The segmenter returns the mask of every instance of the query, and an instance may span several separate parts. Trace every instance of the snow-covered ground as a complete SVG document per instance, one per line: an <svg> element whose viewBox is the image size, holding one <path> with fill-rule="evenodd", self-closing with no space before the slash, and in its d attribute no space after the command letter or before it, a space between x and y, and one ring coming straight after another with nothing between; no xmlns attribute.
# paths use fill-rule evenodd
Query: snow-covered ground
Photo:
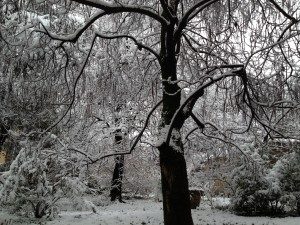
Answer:
<svg viewBox="0 0 300 225"><path fill-rule="evenodd" d="M131 200L124 203L114 203L107 206L101 206L97 207L97 213L93 213L92 211L71 211L61 212L58 217L51 221L41 220L43 221L25 219L0 210L0 224L7 225L55 225L133 225L143 225L147 224L156 225L163 224L162 209L162 203L158 203L151 200ZM237 216L227 212L215 209L211 209L208 204L202 203L198 208L192 211L195 225L300 225L300 217L275 218L263 217L247 217Z"/></svg>

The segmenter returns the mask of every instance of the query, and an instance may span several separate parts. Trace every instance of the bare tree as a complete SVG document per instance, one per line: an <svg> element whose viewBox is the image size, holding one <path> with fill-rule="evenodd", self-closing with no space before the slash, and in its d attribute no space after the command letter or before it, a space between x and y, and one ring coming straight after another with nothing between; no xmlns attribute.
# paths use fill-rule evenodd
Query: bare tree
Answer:
<svg viewBox="0 0 300 225"><path fill-rule="evenodd" d="M71 34L68 29L52 30L40 21L38 32L49 37L55 42L59 42L59 47L64 48L70 43L79 42L90 45L74 82L72 93L72 98L65 114L70 110L76 98L76 88L79 80L83 75L89 59L97 64L97 60L92 60L95 47L101 48L98 44L99 39L110 41L121 39L126 39L134 43L148 62L156 60L151 69L160 75L160 95L161 99L150 112L144 127L135 140L130 151L123 154L130 154L138 142L146 128L152 113L162 103L159 141L157 145L160 155L160 161L163 197L164 215L164 221L166 225L188 225L193 224L191 213L187 174L181 132L185 122L190 117L201 130L214 127L212 123L203 122L192 112L197 102L211 86L217 86L230 91L230 103L245 115L246 131L250 129L253 123L257 123L264 128L267 135L277 134L284 136L282 132L277 131L273 124L277 122L271 118L269 108L275 109L284 108L280 117L285 117L290 111L298 108L299 104L292 96L296 89L296 84L298 80L297 66L299 39L298 20L299 4L293 1L288 1L282 5L273 0L254 0L250 1L226 0L206 0L196 1L164 0L149 2L141 0L129 1L75 0L70 2L66 1L66 6L70 12L79 9L83 9L93 14ZM261 91L261 81L268 83L268 87L277 83L276 93L273 99L269 97L275 89ZM115 21L120 25L113 31L105 28L105 21ZM278 56L284 66L278 66ZM120 155L118 153L104 156L105 157ZM240 130L231 130L236 133L245 132ZM101 26L97 25L97 21L102 21ZM84 33L91 34L84 37ZM284 78L282 72L286 73Z"/></svg>

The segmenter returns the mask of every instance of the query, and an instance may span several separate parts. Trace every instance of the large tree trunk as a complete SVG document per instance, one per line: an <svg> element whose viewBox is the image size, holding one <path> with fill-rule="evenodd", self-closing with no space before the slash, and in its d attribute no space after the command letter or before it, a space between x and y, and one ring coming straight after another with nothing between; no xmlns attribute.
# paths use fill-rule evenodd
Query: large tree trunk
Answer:
<svg viewBox="0 0 300 225"><path fill-rule="evenodd" d="M164 225L193 225L192 215L191 217L190 199L188 187L188 183L185 158L182 151L180 152L176 149L166 145L160 147L160 162L161 170L162 188L163 196L164 218ZM179 147L182 149L180 145Z"/></svg>
<svg viewBox="0 0 300 225"><path fill-rule="evenodd" d="M188 183L186 165L180 131L186 118L182 116L178 120L174 121L174 127L170 143L164 143L159 147L162 185L164 217L164 225L193 225L190 204L190 199L188 187ZM162 30L162 47L161 54L163 59L161 64L161 68L163 83L163 106L161 118L162 119L161 128L166 129L171 122L174 115L180 106L181 96L181 91L176 82L171 82L177 80L177 63L175 50L176 46L173 39L173 28L171 27L167 30Z"/></svg>

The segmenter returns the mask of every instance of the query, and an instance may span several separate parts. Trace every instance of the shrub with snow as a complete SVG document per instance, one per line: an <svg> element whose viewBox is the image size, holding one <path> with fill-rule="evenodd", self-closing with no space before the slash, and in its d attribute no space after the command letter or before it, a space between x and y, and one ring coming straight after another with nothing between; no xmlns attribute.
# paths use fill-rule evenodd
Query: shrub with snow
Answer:
<svg viewBox="0 0 300 225"><path fill-rule="evenodd" d="M233 185L234 194L231 200L232 207L233 211L238 214L247 215L253 215L268 214L269 209L268 204L268 196L266 192L267 188L267 182L264 178L264 172L262 168L258 165L249 162L242 165L234 170L232 179Z"/></svg>
<svg viewBox="0 0 300 225"><path fill-rule="evenodd" d="M41 218L47 215L52 217L57 211L57 201L63 197L70 197L75 196L80 197L85 190L86 187L79 177L78 170L76 170L76 162L72 162L72 157L67 158L65 155L59 154L53 149L44 149L42 144L38 144L33 146L27 143L20 151L18 155L10 166L10 170L7 172L5 182L0 192L0 203L4 206L8 207L15 211L28 214L32 214L37 218Z"/></svg>
<svg viewBox="0 0 300 225"><path fill-rule="evenodd" d="M286 215L300 215L300 151L299 149L294 152L282 157L271 169L267 169L261 161L256 159L254 162L246 162L242 165L234 170L232 174L232 185L234 192L234 194L231 200L231 209L237 214L247 215L251 216L258 215L279 216Z"/></svg>
<svg viewBox="0 0 300 225"><path fill-rule="evenodd" d="M268 173L267 177L269 184L269 189L271 193L275 193L278 197L278 202L281 206L284 212L290 214L296 214L300 215L300 149L296 149L295 151L281 158Z"/></svg>
<svg viewBox="0 0 300 225"><path fill-rule="evenodd" d="M53 212L54 206L60 195L59 191L54 188L56 187L48 182L47 169L46 161L39 157L38 152L23 148L11 165L5 182L0 194L1 203L7 206L11 206L18 211L22 210L27 212L32 211L37 219Z"/></svg>

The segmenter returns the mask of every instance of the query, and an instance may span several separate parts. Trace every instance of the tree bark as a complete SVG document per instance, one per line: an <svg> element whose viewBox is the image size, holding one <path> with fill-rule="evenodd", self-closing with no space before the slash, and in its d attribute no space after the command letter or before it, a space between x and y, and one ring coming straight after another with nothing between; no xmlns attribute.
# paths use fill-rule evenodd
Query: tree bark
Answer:
<svg viewBox="0 0 300 225"><path fill-rule="evenodd" d="M178 120L174 121L174 127L170 143L163 143L158 149L160 153L160 162L163 198L164 220L164 225L193 225L193 222L191 213L186 164L180 131L186 118L182 116ZM161 67L161 72L163 83L163 105L161 119L161 127L164 128L171 124L172 118L180 106L181 96L181 92L180 88L175 81L177 80L177 70L176 47L176 43L174 39L174 23L161 31L161 41L162 45L160 54L162 58Z"/></svg>
<svg viewBox="0 0 300 225"><path fill-rule="evenodd" d="M7 169L8 165L7 164L8 153L7 149L4 149L3 147L4 143L8 136L8 130L0 121L0 154L3 150L4 151L5 157L4 164L1 164L0 167L0 172L2 171L6 171Z"/></svg>
<svg viewBox="0 0 300 225"><path fill-rule="evenodd" d="M123 202L122 197L122 181L124 170L124 155L120 155L115 157L115 167L114 169L110 193L111 201L115 201L117 199L120 201L118 202ZM118 129L115 134L115 142L116 144L120 144L122 142L123 138L120 129Z"/></svg>
<svg viewBox="0 0 300 225"><path fill-rule="evenodd" d="M117 156L115 160L116 160L113 176L112 180L112 184L110 193L111 201L115 201L117 199L120 201L118 202L123 202L122 197L122 184L124 161L124 155L119 155L121 156Z"/></svg>
<svg viewBox="0 0 300 225"><path fill-rule="evenodd" d="M188 181L187 177L186 164L183 152L180 152L172 147L170 146L164 145L160 147L160 161L161 171L162 187L163 197L164 219L164 225L193 225L193 220L192 220L190 204L190 199L188 187Z"/></svg>
<svg viewBox="0 0 300 225"><path fill-rule="evenodd" d="M0 122L0 150L5 141L8 135L8 132L6 127Z"/></svg>

